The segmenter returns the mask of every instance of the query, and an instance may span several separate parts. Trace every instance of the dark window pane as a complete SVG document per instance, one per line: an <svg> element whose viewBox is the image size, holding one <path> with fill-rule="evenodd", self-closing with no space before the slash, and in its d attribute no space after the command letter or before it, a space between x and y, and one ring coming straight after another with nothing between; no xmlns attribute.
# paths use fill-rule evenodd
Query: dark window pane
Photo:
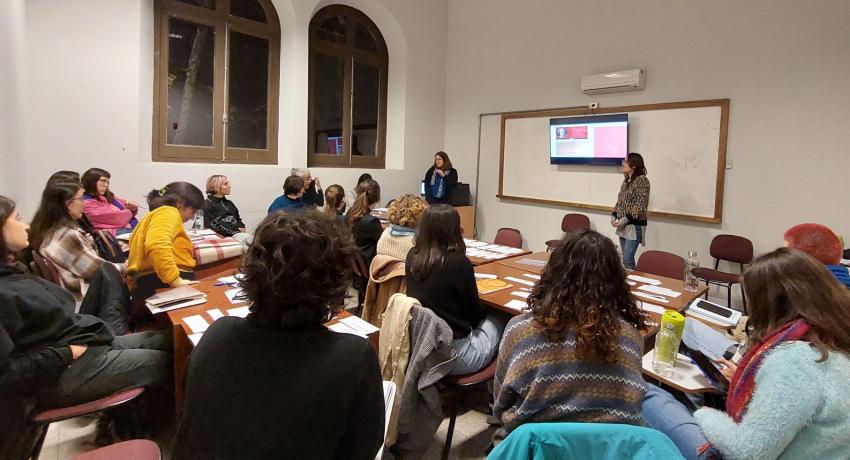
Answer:
<svg viewBox="0 0 850 460"><path fill-rule="evenodd" d="M354 75L352 150L352 155L358 155L375 156L377 149L376 145L377 141L378 123L379 91L380 76L378 68L355 62Z"/></svg>
<svg viewBox="0 0 850 460"><path fill-rule="evenodd" d="M213 133L214 51L214 28L172 18L169 25L168 58L168 88L167 143L178 145L212 146Z"/></svg>
<svg viewBox="0 0 850 460"><path fill-rule="evenodd" d="M313 88L313 135L316 145L316 153L330 153L342 155L343 151L342 127L343 121L343 87L344 61L340 58L315 53L311 55L312 59L311 77L314 83Z"/></svg>
<svg viewBox="0 0 850 460"><path fill-rule="evenodd" d="M356 29L355 38L355 47L362 50L369 51L377 51L377 46L376 42L374 38L366 26L362 24L358 24Z"/></svg>
<svg viewBox="0 0 850 460"><path fill-rule="evenodd" d="M346 41L346 21L344 16L336 16L327 19L317 28L317 35L319 39L336 43L344 44Z"/></svg>
<svg viewBox="0 0 850 460"><path fill-rule="evenodd" d="M231 9L230 14L236 16L260 22L266 23L267 21L265 13L258 0L231 0Z"/></svg>
<svg viewBox="0 0 850 460"><path fill-rule="evenodd" d="M212 9L216 9L215 0L178 0L178 2L184 3L196 6Z"/></svg>
<svg viewBox="0 0 850 460"><path fill-rule="evenodd" d="M231 147L265 149L267 144L268 84L268 64L269 44L265 39L230 31L229 45L228 96L228 124L227 145Z"/></svg>

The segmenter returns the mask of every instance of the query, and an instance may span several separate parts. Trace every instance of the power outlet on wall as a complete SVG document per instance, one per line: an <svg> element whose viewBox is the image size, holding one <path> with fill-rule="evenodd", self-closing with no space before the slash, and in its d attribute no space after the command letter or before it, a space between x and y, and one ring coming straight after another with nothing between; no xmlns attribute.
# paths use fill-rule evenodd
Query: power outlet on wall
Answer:
<svg viewBox="0 0 850 460"><path fill-rule="evenodd" d="M594 102L590 103L588 103L587 106L588 109L597 109L598 107L598 103Z"/></svg>
<svg viewBox="0 0 850 460"><path fill-rule="evenodd" d="M733 165L733 160L728 158L727 157L725 168L728 169L732 169Z"/></svg>

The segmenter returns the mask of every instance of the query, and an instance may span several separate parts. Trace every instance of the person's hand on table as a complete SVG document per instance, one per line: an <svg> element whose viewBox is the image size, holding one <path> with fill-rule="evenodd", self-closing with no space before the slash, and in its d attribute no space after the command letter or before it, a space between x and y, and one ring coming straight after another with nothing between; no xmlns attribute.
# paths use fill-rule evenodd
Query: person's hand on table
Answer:
<svg viewBox="0 0 850 460"><path fill-rule="evenodd" d="M713 361L720 365L719 370L727 379L731 381L737 369L737 365L733 362L722 357L721 357Z"/></svg>
<svg viewBox="0 0 850 460"><path fill-rule="evenodd" d="M174 287L183 286L185 286L197 284L200 282L198 281L192 280L188 280L180 278L180 282Z"/></svg>

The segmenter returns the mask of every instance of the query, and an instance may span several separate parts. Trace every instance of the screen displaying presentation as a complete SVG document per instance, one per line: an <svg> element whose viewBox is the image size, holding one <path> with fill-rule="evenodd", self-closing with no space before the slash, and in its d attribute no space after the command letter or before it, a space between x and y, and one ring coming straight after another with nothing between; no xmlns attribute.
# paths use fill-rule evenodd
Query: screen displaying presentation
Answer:
<svg viewBox="0 0 850 460"><path fill-rule="evenodd" d="M620 163L628 153L628 114L577 117L555 118L550 119L550 164L578 164L601 165L615 165Z"/></svg>

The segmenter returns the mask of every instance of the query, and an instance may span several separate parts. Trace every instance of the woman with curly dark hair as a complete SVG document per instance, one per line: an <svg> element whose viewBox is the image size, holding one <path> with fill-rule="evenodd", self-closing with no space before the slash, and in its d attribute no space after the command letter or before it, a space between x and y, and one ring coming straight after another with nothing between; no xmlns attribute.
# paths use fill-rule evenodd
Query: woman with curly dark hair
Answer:
<svg viewBox="0 0 850 460"><path fill-rule="evenodd" d="M642 338L639 332L645 325L645 318L630 296L625 273L613 242L595 231L586 230L567 234L555 251L528 299L531 312L513 318L507 325L499 352L495 383L495 415L501 418L505 430L509 432L525 422L585 422L642 424L641 401L646 387L641 376Z"/></svg>
<svg viewBox="0 0 850 460"><path fill-rule="evenodd" d="M317 211L296 213L272 213L261 222L243 262L241 286L252 304L247 318L225 317L214 322L193 352L187 373L185 410L178 431L173 459L237 458L335 458L374 459L383 439L384 405L381 377L376 353L368 341L357 336L332 332L322 325L342 306L350 276L350 262L356 250L348 231L331 217Z"/></svg>

